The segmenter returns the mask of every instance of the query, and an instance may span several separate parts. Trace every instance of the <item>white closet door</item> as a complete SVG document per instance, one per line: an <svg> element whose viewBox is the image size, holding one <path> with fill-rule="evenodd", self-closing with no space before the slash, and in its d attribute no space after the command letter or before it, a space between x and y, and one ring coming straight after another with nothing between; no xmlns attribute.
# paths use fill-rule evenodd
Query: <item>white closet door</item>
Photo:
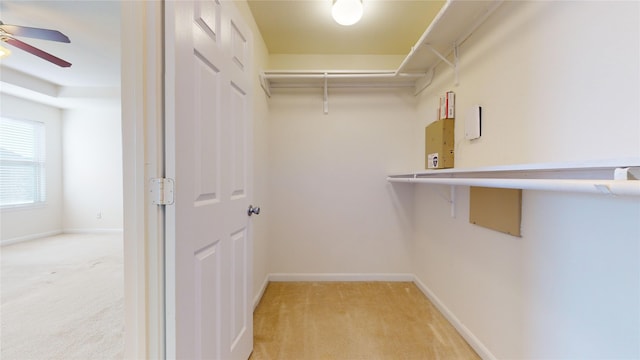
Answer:
<svg viewBox="0 0 640 360"><path fill-rule="evenodd" d="M166 95L167 123L166 133L167 149L167 177L175 178L175 203L167 208L167 357L185 359L247 359L253 347L253 331L251 298L252 246L247 210L251 196L251 109L250 78L251 34L238 16L234 3L206 0L166 2L166 44L167 72Z"/></svg>

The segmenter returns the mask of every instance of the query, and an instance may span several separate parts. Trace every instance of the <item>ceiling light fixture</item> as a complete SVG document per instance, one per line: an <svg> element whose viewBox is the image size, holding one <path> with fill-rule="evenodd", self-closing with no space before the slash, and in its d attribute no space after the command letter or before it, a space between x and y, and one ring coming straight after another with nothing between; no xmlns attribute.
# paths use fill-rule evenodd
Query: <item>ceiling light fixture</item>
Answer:
<svg viewBox="0 0 640 360"><path fill-rule="evenodd" d="M337 23L341 25L348 26L352 25L356 23L362 18L363 12L363 5L362 0L333 0L332 12L332 16Z"/></svg>

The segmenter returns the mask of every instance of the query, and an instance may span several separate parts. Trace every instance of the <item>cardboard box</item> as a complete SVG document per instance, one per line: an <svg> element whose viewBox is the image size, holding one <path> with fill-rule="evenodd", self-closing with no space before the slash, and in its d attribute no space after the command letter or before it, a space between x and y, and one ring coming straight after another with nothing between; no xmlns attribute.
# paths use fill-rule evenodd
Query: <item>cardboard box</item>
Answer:
<svg viewBox="0 0 640 360"><path fill-rule="evenodd" d="M432 123L425 128L425 164L427 169L431 169L454 168L454 119L442 119Z"/></svg>

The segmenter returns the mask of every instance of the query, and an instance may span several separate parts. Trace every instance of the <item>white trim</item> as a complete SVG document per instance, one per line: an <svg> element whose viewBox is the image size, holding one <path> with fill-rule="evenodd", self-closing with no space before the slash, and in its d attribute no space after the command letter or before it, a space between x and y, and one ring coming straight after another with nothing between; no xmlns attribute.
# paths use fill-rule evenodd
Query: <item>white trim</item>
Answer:
<svg viewBox="0 0 640 360"><path fill-rule="evenodd" d="M123 234L123 228L71 228L69 229L63 229L62 233L71 234Z"/></svg>
<svg viewBox="0 0 640 360"><path fill-rule="evenodd" d="M121 37L121 53L122 112L124 201L123 205L124 217L124 238L123 242L124 252L124 300L125 320L124 359L138 359L147 357L146 342L147 332L145 266L146 268L146 258L144 250L146 241L144 201L144 173L144 112L145 108L144 95L144 74L143 67L145 42L142 25L144 21L144 4L140 2L125 2L121 2L121 32L127 35Z"/></svg>
<svg viewBox="0 0 640 360"><path fill-rule="evenodd" d="M0 246L5 246L17 243L29 241L51 236L62 234L64 232L61 230L56 230L52 231L46 232L41 233L28 235L4 240L0 240Z"/></svg>
<svg viewBox="0 0 640 360"><path fill-rule="evenodd" d="M413 282L415 278L414 274L396 273L273 273L268 276L269 281L289 282L300 281L340 281L344 282L367 281L378 281Z"/></svg>
<svg viewBox="0 0 640 360"><path fill-rule="evenodd" d="M176 281L175 277L176 271L175 257L176 253L175 234L175 221L171 221L175 216L175 205L166 207L164 235L164 252L165 256L164 263L164 325L165 329L164 336L164 359L177 359L177 348L176 341L177 337L176 300ZM165 149L175 148L175 136L167 136L175 132L175 103L167 100L175 98L175 86L176 82L175 69L175 56L170 54L175 54L176 43L175 36L176 27L175 20L176 6L180 6L174 1L166 1L164 5L163 23L164 39L164 57L163 99L162 103L164 108L164 145ZM165 177L174 175L172 167L175 162L175 151L165 151L163 159Z"/></svg>
<svg viewBox="0 0 640 360"><path fill-rule="evenodd" d="M162 149L158 133L161 129L162 119L162 45L163 23L162 8L165 2L145 1L122 1L121 5L122 11L121 29L122 37L121 79L123 151L124 205L124 256L125 290L125 338L124 359L164 359L164 294L163 211L157 206L151 204L147 190L147 179L161 176Z"/></svg>
<svg viewBox="0 0 640 360"><path fill-rule="evenodd" d="M270 281L270 278L268 274L265 278L263 283L258 294L254 297L253 304L253 309L255 312L255 310L259 304Z"/></svg>
<svg viewBox="0 0 640 360"><path fill-rule="evenodd" d="M437 308L456 329L467 342L483 360L498 360L481 341L456 317L451 310L447 308L441 300L423 283L414 274L413 281L416 285L424 294Z"/></svg>

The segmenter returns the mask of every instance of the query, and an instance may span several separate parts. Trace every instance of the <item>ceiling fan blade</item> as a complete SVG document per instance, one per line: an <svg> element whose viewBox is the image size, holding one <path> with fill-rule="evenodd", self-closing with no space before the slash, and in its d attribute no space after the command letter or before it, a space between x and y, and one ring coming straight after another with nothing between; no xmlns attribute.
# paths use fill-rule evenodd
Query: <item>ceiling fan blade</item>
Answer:
<svg viewBox="0 0 640 360"><path fill-rule="evenodd" d="M54 41L67 43L71 43L68 37L62 33L56 30L21 26L16 25L0 24L0 28L9 34L13 36L19 36Z"/></svg>
<svg viewBox="0 0 640 360"><path fill-rule="evenodd" d="M46 52L30 45L19 40L11 38L7 38L2 41L21 49L41 58L57 65L61 67L70 67L72 64L68 62Z"/></svg>

